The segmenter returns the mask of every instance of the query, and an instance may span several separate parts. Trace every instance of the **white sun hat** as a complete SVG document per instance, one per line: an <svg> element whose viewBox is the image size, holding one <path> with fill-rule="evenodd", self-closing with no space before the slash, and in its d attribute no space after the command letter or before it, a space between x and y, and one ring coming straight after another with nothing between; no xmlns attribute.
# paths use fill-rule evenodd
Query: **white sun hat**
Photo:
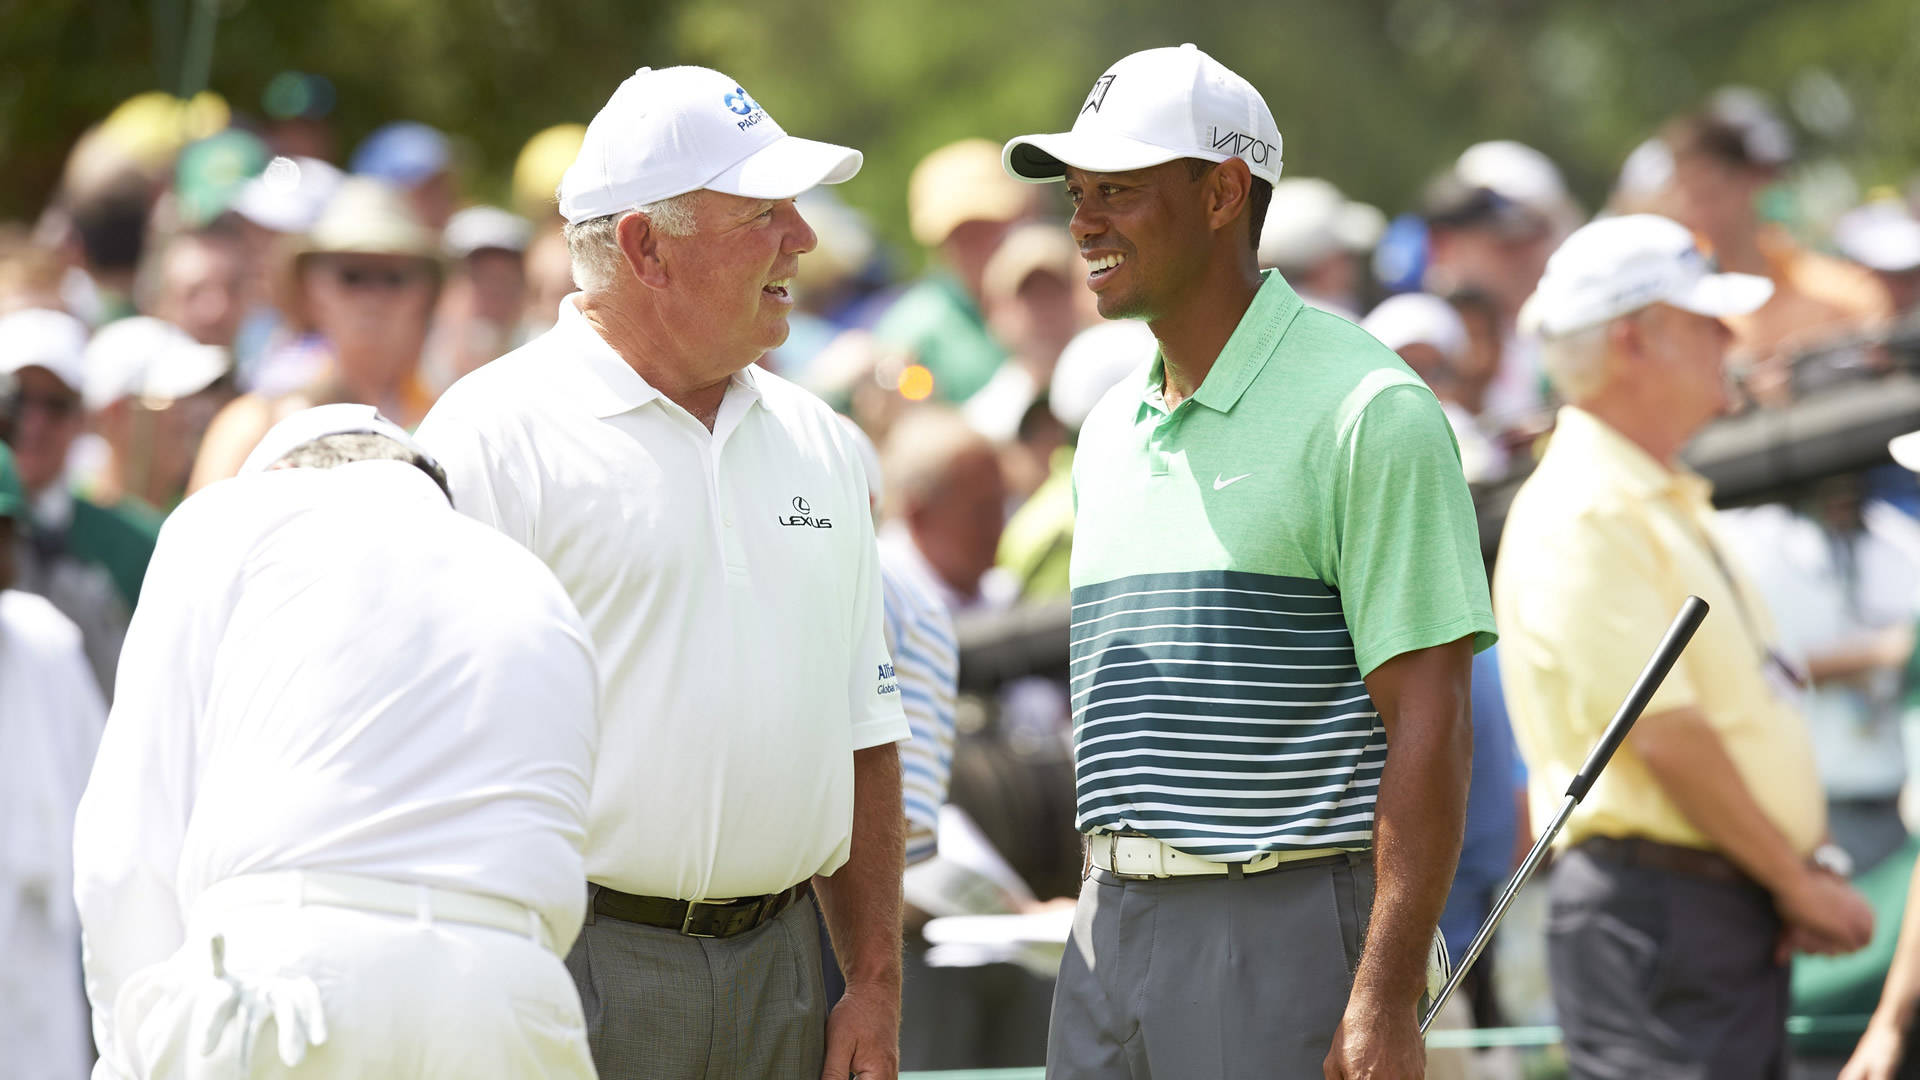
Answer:
<svg viewBox="0 0 1920 1080"><path fill-rule="evenodd" d="M317 406L290 415L275 424L262 438L239 469L241 475L263 472L298 447L325 437L343 434L376 434L392 439L430 460L434 460L406 430L380 414L374 406L364 404L341 403Z"/></svg>
<svg viewBox="0 0 1920 1080"><path fill-rule="evenodd" d="M851 148L789 136L734 79L706 67L683 66L661 69L641 68L624 81L589 125L577 157L562 177L558 194L560 213L571 225L702 189L757 199L788 199L818 185L844 182L855 175L863 162L861 153Z"/></svg>
<svg viewBox="0 0 1920 1080"><path fill-rule="evenodd" d="M1067 166L1093 172L1127 172L1189 157L1218 163L1237 157L1246 161L1254 176L1273 184L1280 178L1283 140L1266 102L1250 83L1192 44L1139 51L1121 59L1096 80L1069 132L1026 135L1010 140L1003 149L1003 166L1015 177L1035 183L1061 179Z"/></svg>
<svg viewBox="0 0 1920 1080"><path fill-rule="evenodd" d="M1654 214L1632 214L1598 220L1573 232L1550 259L1537 289L1522 307L1519 320L1522 331L1553 337L1600 324L1659 302L1713 318L1741 315L1757 310L1773 295L1773 283L1765 277L1738 273L1717 273L1688 230L1673 220Z"/></svg>

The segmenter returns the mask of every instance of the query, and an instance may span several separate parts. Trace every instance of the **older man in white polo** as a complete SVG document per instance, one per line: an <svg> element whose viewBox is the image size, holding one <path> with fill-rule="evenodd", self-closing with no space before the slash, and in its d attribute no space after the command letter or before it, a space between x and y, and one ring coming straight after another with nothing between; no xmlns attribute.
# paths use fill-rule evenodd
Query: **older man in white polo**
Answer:
<svg viewBox="0 0 1920 1080"><path fill-rule="evenodd" d="M882 592L861 464L849 435L821 402L753 363L785 339L797 261L816 241L792 199L818 184L846 181L861 165L858 151L788 136L740 84L711 69L638 70L596 116L558 191L579 291L563 301L553 330L453 385L425 421L419 436L447 465L457 505L528 547L556 572L589 623L602 665L604 739L590 798L587 927L568 961L584 1002L596 1065L605 1077L891 1078L897 1070L902 819L898 742L910 736L883 637ZM814 896L818 894L848 986L844 998L825 1015Z"/></svg>

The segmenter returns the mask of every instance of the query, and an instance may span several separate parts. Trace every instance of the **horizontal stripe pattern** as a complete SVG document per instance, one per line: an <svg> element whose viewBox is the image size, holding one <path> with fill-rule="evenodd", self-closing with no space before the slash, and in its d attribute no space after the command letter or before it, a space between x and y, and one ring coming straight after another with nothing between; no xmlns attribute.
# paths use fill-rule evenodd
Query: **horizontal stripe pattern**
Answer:
<svg viewBox="0 0 1920 1080"><path fill-rule="evenodd" d="M958 649L951 618L940 601L910 574L883 561L884 632L900 689L901 702L913 737L900 745L903 799L907 829L905 862L908 866L931 857L936 853L939 810L947 798L955 738Z"/></svg>
<svg viewBox="0 0 1920 1080"><path fill-rule="evenodd" d="M1233 862L1271 851L1370 845L1376 794L1386 757L1385 733L1359 672L1338 593L1319 581L1228 570L1132 576L1073 589L1069 691L1073 710L1078 828L1082 830L1137 830L1199 855Z"/></svg>

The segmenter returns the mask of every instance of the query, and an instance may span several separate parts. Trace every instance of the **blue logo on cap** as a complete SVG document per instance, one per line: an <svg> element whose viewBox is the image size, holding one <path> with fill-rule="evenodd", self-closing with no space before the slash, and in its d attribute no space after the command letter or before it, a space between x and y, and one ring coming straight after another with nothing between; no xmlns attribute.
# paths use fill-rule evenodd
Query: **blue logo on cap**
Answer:
<svg viewBox="0 0 1920 1080"><path fill-rule="evenodd" d="M723 103L730 111L741 116L746 116L761 108L741 87L736 86L734 91L724 96Z"/></svg>

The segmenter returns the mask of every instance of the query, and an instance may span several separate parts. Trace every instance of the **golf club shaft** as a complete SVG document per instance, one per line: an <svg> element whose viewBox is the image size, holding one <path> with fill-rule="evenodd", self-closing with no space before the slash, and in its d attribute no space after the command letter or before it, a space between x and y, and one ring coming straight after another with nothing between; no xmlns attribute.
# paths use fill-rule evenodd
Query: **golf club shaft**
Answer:
<svg viewBox="0 0 1920 1080"><path fill-rule="evenodd" d="M1488 916L1419 1024L1423 1035L1484 950L1510 904L1535 871L1573 811L1593 785L1687 645L1710 608L1698 596L1689 596L1606 730L1568 786L1561 807L1508 882Z"/></svg>

